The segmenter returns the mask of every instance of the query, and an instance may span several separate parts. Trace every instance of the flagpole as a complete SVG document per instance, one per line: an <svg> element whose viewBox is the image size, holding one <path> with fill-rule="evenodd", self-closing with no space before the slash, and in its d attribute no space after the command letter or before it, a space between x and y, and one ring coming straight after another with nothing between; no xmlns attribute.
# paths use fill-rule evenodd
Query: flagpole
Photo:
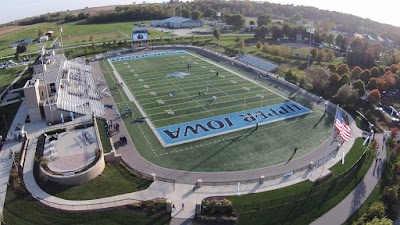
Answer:
<svg viewBox="0 0 400 225"><path fill-rule="evenodd" d="M333 136L335 135L334 132L336 131L336 127L335 125L337 117L338 110L339 108L338 103L336 106L335 115L333 126L334 130L333 128L332 136L336 139L333 140L337 139ZM325 154L323 163L321 172L320 177L322 176L325 166L327 156L328 158L328 153L329 147L326 148L326 152Z"/></svg>

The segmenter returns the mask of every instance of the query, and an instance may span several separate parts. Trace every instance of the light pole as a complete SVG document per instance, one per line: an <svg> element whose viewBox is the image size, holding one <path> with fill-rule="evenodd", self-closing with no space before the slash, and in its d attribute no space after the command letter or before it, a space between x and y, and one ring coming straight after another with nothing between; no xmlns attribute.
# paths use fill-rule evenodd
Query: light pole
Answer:
<svg viewBox="0 0 400 225"><path fill-rule="evenodd" d="M63 45L62 34L63 30L61 26L60 29L60 33L61 43L60 41L61 45L62 54L64 57Z"/></svg>
<svg viewBox="0 0 400 225"><path fill-rule="evenodd" d="M308 52L307 59L307 65L306 76L306 80L305 81L307 86L308 78L309 68L310 58L310 54L311 42L311 38L312 34L316 33L315 32L315 28L308 28L307 27L306 32L310 33L309 42Z"/></svg>

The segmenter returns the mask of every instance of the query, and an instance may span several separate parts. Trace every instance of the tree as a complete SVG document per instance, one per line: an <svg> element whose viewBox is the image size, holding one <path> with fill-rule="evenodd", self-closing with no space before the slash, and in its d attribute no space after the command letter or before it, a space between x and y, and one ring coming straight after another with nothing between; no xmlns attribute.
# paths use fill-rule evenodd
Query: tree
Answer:
<svg viewBox="0 0 400 225"><path fill-rule="evenodd" d="M393 64L389 67L391 72L395 74L396 72L397 74L398 66L395 64Z"/></svg>
<svg viewBox="0 0 400 225"><path fill-rule="evenodd" d="M363 84L368 84L368 82L369 82L371 78L371 74L369 70L367 69L365 69L365 71L364 69L360 75L360 79L365 83Z"/></svg>
<svg viewBox="0 0 400 225"><path fill-rule="evenodd" d="M296 21L300 21L304 19L303 18L301 14L299 13L297 13L293 15L293 19Z"/></svg>
<svg viewBox="0 0 400 225"><path fill-rule="evenodd" d="M334 38L333 34L329 34L329 35L326 40L328 44L333 44L334 42Z"/></svg>
<svg viewBox="0 0 400 225"><path fill-rule="evenodd" d="M370 205L367 212L367 216L369 220L372 220L373 218L377 218L379 219L384 218L386 214L385 213L385 206L382 202L378 201L380 202L375 202Z"/></svg>
<svg viewBox="0 0 400 225"><path fill-rule="evenodd" d="M340 82L340 77L337 73L333 72L329 77L329 79L328 77L329 83L328 94L331 96L337 92L340 87L341 86L339 80Z"/></svg>
<svg viewBox="0 0 400 225"><path fill-rule="evenodd" d="M380 219L376 218L372 219L373 220L366 223L364 224L367 225L393 225L393 221L392 220L385 217Z"/></svg>
<svg viewBox="0 0 400 225"><path fill-rule="evenodd" d="M341 86L344 85L349 84L351 82L350 77L348 74L343 74L341 77L339 82Z"/></svg>
<svg viewBox="0 0 400 225"><path fill-rule="evenodd" d="M347 64L340 64L337 69L337 73L342 76L344 74L350 74L350 72L349 68Z"/></svg>
<svg viewBox="0 0 400 225"><path fill-rule="evenodd" d="M335 59L335 55L333 51L330 50L326 52L326 56L325 57L327 62L331 62Z"/></svg>
<svg viewBox="0 0 400 225"><path fill-rule="evenodd" d="M314 48L313 49L312 48L310 52L313 59L316 59L318 53L318 49Z"/></svg>
<svg viewBox="0 0 400 225"><path fill-rule="evenodd" d="M265 25L261 26L259 26L255 33L255 38L260 40L265 39L266 36L269 32L269 30L267 26Z"/></svg>
<svg viewBox="0 0 400 225"><path fill-rule="evenodd" d="M212 18L216 15L216 11L210 8L209 8L205 10L204 13L204 17L208 18Z"/></svg>
<svg viewBox="0 0 400 225"><path fill-rule="evenodd" d="M395 185L391 186L386 186L383 190L382 195L381 193L381 198L382 202L387 206L386 214L387 212L388 217L391 217L396 218L396 217L398 213L399 193L398 194L399 187Z"/></svg>
<svg viewBox="0 0 400 225"><path fill-rule="evenodd" d="M358 97L358 91L353 89L352 89L350 85L346 84L346 85L341 86L337 92L334 97L337 102L343 106L352 105L357 101Z"/></svg>
<svg viewBox="0 0 400 225"><path fill-rule="evenodd" d="M262 43L259 41L257 41L256 46L259 51L262 47Z"/></svg>
<svg viewBox="0 0 400 225"><path fill-rule="evenodd" d="M244 25L245 21L245 19L243 15L239 13L235 13L237 14L228 14L224 16L225 20L225 22L229 25L235 26L234 27L235 29L239 29Z"/></svg>
<svg viewBox="0 0 400 225"><path fill-rule="evenodd" d="M311 66L309 70L309 80L313 87L316 93L321 94L323 93L327 86L328 82L329 74L330 74L328 70L327 69L320 66Z"/></svg>
<svg viewBox="0 0 400 225"><path fill-rule="evenodd" d="M191 18L194 20L199 20L202 16L202 12L198 10L195 10L191 12Z"/></svg>
<svg viewBox="0 0 400 225"><path fill-rule="evenodd" d="M354 80L353 87L353 88L358 90L358 93L360 97L364 96L366 93L365 85L363 81L359 79L355 81Z"/></svg>
<svg viewBox="0 0 400 225"><path fill-rule="evenodd" d="M181 12L181 16L185 18L190 18L191 16L191 12L187 9L182 9Z"/></svg>
<svg viewBox="0 0 400 225"><path fill-rule="evenodd" d="M257 26L260 27L264 25L268 25L271 21L271 19L269 15L262 15L258 17L257 20Z"/></svg>
<svg viewBox="0 0 400 225"><path fill-rule="evenodd" d="M360 75L362 71L362 69L360 67L356 66L352 69L351 74L351 79L354 80L360 79Z"/></svg>
<svg viewBox="0 0 400 225"><path fill-rule="evenodd" d="M380 76L381 74L378 68L376 67L372 67L370 71L371 75L371 76L376 78Z"/></svg>
<svg viewBox="0 0 400 225"><path fill-rule="evenodd" d="M330 71L331 72L336 72L337 68L335 64L330 64L329 63L328 68Z"/></svg>
<svg viewBox="0 0 400 225"><path fill-rule="evenodd" d="M318 52L316 59L317 62L320 63L325 60L326 56L326 55L325 51L321 50L319 51Z"/></svg>
<svg viewBox="0 0 400 225"><path fill-rule="evenodd" d="M368 95L368 101L372 104L376 105L377 104L381 101L381 95L379 90L377 89L375 89L371 91L370 92Z"/></svg>
<svg viewBox="0 0 400 225"><path fill-rule="evenodd" d="M281 38L283 37L283 34L282 27L276 24L274 24L270 27L270 31L272 36L274 40L278 40L276 39Z"/></svg>
<svg viewBox="0 0 400 225"><path fill-rule="evenodd" d="M219 30L217 29L216 28L213 32L213 36L217 39L218 43L218 48L220 48L220 42L221 34Z"/></svg>
<svg viewBox="0 0 400 225"><path fill-rule="evenodd" d="M245 47L245 43L243 39L241 38L240 37L237 41L237 47L241 49L243 49Z"/></svg>
<svg viewBox="0 0 400 225"><path fill-rule="evenodd" d="M15 58L18 62L19 59L19 55L27 50L27 46L24 44L20 45L18 45L16 49Z"/></svg>

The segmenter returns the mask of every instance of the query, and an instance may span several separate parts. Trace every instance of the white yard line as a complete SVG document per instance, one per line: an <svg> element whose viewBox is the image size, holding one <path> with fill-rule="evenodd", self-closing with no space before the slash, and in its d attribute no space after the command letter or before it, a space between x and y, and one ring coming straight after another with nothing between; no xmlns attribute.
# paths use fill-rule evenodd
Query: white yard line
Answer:
<svg viewBox="0 0 400 225"><path fill-rule="evenodd" d="M142 117L147 117L146 113L144 111L129 89L125 84L122 78L117 71L114 66L110 61L108 58L108 60L109 62L111 67L113 68L113 72L115 76L120 83L123 83L123 87L122 88L126 94L130 101L134 102L135 105L138 109ZM145 119L146 122L157 138L162 145L162 146L166 146L166 144L159 134L158 133L156 129L152 123L149 119Z"/></svg>
<svg viewBox="0 0 400 225"><path fill-rule="evenodd" d="M193 113L192 113L179 116L175 116L173 117L167 118L156 120L152 120L153 122L162 121L169 119L171 119L183 117L189 115L193 115L199 113L197 112ZM217 111L220 110L227 109L235 107L242 107L239 105L235 105L231 106L222 108L207 110L211 112L213 111ZM150 117L156 115L163 114L166 112L159 112L161 113L148 114ZM176 111L183 110L190 109L188 108L180 108L180 109ZM274 99L270 99L268 100L264 101L266 102L272 100L276 100ZM224 102L216 102L219 103L224 103L229 102L231 101L228 101ZM256 103L259 104L259 102ZM230 112L233 113L235 112ZM276 99L278 99L277 97ZM227 114L229 114L228 112Z"/></svg>
<svg viewBox="0 0 400 225"><path fill-rule="evenodd" d="M276 94L277 95L291 102L299 104L286 97L266 87L247 77L237 72L225 67L218 64L210 60L206 59L203 58L192 53L188 52L186 53L189 54L200 59L205 61L229 72L238 76L255 84Z"/></svg>

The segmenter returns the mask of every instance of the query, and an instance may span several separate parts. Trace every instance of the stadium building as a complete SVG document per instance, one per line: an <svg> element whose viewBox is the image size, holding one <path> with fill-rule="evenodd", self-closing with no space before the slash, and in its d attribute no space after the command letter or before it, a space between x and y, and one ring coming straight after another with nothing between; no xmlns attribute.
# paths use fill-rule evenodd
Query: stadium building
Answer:
<svg viewBox="0 0 400 225"><path fill-rule="evenodd" d="M152 21L151 25L154 26L158 27L162 27L174 29L183 28L189 28L200 27L203 25L202 22L186 18L180 17L170 17L172 18L164 19L165 20Z"/></svg>
<svg viewBox="0 0 400 225"><path fill-rule="evenodd" d="M66 60L65 56L60 54L55 54L53 50L44 54L39 56L33 64L33 75L31 80L27 81L23 89L24 91L29 117L32 122L45 119L49 123L55 123L85 115L92 115L98 117L104 117L105 115L103 107L100 101L100 97L101 93L97 90L97 85L90 66L86 63L84 58L79 58L72 60Z"/></svg>

